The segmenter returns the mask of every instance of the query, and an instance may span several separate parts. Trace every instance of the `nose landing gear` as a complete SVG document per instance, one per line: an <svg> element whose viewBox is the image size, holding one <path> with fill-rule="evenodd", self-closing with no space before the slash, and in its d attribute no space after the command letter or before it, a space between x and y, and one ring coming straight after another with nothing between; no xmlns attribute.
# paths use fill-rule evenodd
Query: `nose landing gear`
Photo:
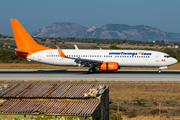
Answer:
<svg viewBox="0 0 180 120"><path fill-rule="evenodd" d="M162 69L167 69L167 66L163 67L159 67L158 73L159 72L160 74Z"/></svg>
<svg viewBox="0 0 180 120"><path fill-rule="evenodd" d="M159 69L158 72L161 73L161 69Z"/></svg>

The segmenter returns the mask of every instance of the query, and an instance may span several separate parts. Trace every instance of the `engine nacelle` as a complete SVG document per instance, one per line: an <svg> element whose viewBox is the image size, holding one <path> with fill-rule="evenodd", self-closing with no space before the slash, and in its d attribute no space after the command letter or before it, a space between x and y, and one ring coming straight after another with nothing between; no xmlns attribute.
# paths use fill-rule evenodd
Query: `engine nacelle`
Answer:
<svg viewBox="0 0 180 120"><path fill-rule="evenodd" d="M102 62L104 63L99 63L99 70L104 71L113 71L118 70L119 66L117 62Z"/></svg>

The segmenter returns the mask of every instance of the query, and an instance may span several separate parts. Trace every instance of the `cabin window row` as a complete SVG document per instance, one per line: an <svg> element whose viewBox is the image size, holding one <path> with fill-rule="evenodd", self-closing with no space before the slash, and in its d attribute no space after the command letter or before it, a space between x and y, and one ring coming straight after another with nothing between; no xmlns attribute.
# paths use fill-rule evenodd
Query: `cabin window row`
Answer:
<svg viewBox="0 0 180 120"><path fill-rule="evenodd" d="M60 57L60 55L47 55L47 57Z"/></svg>
<svg viewBox="0 0 180 120"><path fill-rule="evenodd" d="M150 56L116 56L114 57L125 58L150 58Z"/></svg>
<svg viewBox="0 0 180 120"><path fill-rule="evenodd" d="M117 58L150 58L150 56L114 56ZM67 55L67 57L101 57L101 55ZM47 57L60 57L60 55L47 55ZM104 55L104 57L113 57L110 55Z"/></svg>
<svg viewBox="0 0 180 120"><path fill-rule="evenodd" d="M67 55L67 57L101 57L101 55Z"/></svg>
<svg viewBox="0 0 180 120"><path fill-rule="evenodd" d="M101 57L101 55L67 55L67 57ZM60 55L47 55L47 57L60 57Z"/></svg>

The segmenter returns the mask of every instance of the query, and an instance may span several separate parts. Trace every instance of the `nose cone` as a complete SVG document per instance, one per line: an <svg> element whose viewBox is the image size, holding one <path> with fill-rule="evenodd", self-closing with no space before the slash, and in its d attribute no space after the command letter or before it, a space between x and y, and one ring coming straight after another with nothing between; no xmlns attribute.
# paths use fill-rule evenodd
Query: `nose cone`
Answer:
<svg viewBox="0 0 180 120"><path fill-rule="evenodd" d="M178 62L174 57L172 61L174 65L176 63Z"/></svg>

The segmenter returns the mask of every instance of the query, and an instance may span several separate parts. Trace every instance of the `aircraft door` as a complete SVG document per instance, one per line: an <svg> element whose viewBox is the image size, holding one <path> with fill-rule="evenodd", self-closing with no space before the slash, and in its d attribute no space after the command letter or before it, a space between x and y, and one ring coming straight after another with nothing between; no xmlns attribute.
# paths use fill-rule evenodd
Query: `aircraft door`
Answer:
<svg viewBox="0 0 180 120"><path fill-rule="evenodd" d="M158 52L155 56L155 61L158 62L159 62L159 56Z"/></svg>
<svg viewBox="0 0 180 120"><path fill-rule="evenodd" d="M38 57L38 61L41 61L41 54L39 54Z"/></svg>

